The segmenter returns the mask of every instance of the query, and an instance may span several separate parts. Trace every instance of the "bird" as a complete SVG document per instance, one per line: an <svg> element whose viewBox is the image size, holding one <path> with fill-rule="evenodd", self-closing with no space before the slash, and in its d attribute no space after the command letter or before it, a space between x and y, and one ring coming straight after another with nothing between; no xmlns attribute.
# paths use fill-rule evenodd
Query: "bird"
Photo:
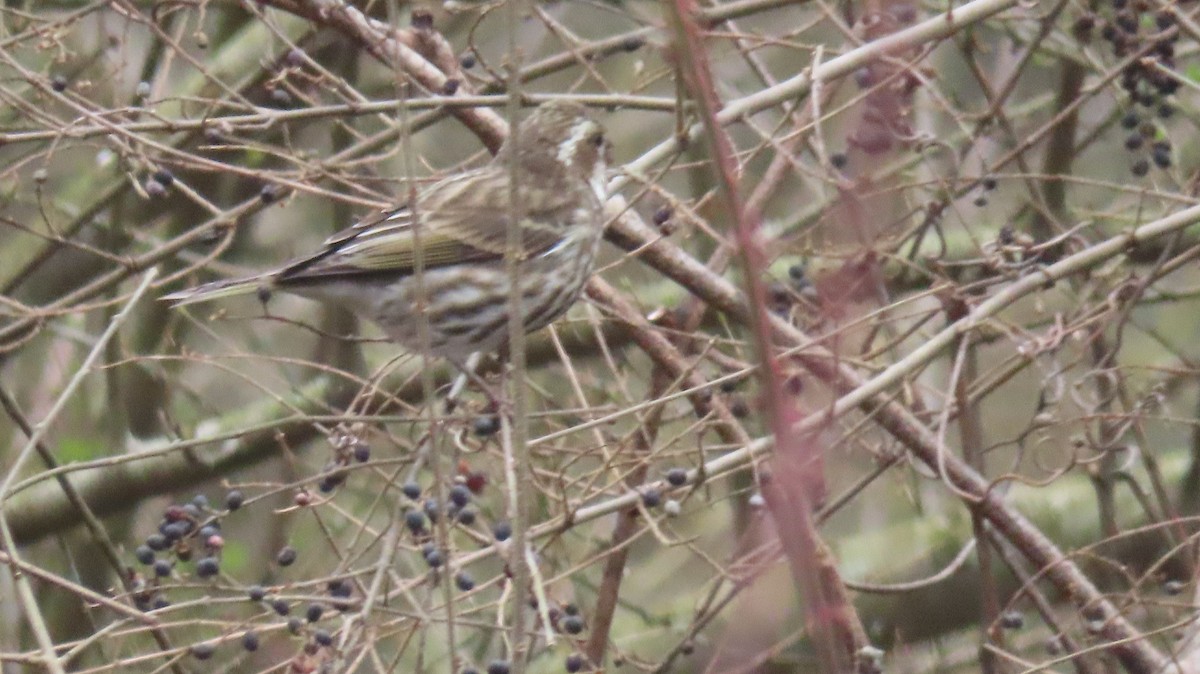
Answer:
<svg viewBox="0 0 1200 674"><path fill-rule="evenodd" d="M542 328L563 315L576 302L593 270L604 225L607 171L612 161L612 145L603 127L581 104L559 100L537 106L485 166L442 178L417 191L414 201L381 211L328 238L318 250L265 273L210 283L162 296L164 300L180 306L237 295L279 291L342 306L378 325L389 339L409 351L447 359L460 367L473 352L494 353L508 345L510 278L505 256L512 213L520 213L518 262L522 320L525 333ZM517 187L517 210L511 207L514 170ZM420 327L422 315L429 325L427 344ZM418 250L421 264L420 283L417 278Z"/></svg>

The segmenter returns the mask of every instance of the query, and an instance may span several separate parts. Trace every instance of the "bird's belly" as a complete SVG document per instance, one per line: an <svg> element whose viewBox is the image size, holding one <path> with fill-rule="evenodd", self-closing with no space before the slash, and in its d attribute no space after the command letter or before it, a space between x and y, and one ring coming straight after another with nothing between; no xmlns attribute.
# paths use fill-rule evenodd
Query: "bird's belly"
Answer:
<svg viewBox="0 0 1200 674"><path fill-rule="evenodd" d="M309 293L296 289L300 294L340 304L378 324L389 337L410 351L451 358L460 362L475 351L494 352L508 341L509 276L504 264L460 265L430 269L423 274L421 289L413 276L365 281L327 283ZM541 329L565 313L576 300L591 271L596 241L576 241L550 254L528 260L522 264L521 275L523 326L525 332ZM428 323L428 336L422 334L422 323Z"/></svg>

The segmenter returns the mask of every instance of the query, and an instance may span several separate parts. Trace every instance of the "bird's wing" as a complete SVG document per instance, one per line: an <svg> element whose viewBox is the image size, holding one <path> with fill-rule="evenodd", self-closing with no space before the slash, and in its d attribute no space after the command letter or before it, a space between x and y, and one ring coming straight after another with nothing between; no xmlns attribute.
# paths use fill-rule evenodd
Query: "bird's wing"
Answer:
<svg viewBox="0 0 1200 674"><path fill-rule="evenodd" d="M483 169L437 183L418 195L416 215L421 221L419 240L423 268L430 269L453 264L503 259L507 238L507 224L510 218L508 171ZM413 225L414 213L407 205L378 214L330 237L318 253L296 261L284 268L277 277L279 283L298 283L330 277L385 273L402 275L412 273L417 259L417 232ZM579 199L578 195L546 185L521 185L524 216L520 251L525 258L537 255L561 243L564 219L571 218Z"/></svg>

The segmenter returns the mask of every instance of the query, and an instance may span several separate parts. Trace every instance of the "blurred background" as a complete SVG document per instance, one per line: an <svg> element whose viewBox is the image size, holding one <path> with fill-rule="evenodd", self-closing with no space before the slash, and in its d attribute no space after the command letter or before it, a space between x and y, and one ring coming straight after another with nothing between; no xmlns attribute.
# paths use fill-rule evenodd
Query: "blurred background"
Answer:
<svg viewBox="0 0 1200 674"><path fill-rule="evenodd" d="M862 672L1139 671L1126 651L1108 647L1128 622L1147 652L1186 651L1185 628L1194 612L1194 520L1200 493L1196 290L1195 6L1148 0L1035 3L976 0L957 8L909 1L529 2L10 0L0 7L0 484L0 659L5 671L531 671L838 672L826 649L833 630L846 667ZM586 298L551 327L529 335L523 372L486 357L479 376L500 390L514 380L528 400L529 459L510 474L511 433L474 384L447 410L451 367L404 351L343 310L288 296L245 297L173 310L157 297L195 284L274 268L427 183L485 163L504 137L510 93L529 107L554 97L579 99L606 125L616 153L608 240ZM803 481L788 481L771 443L802 449ZM776 321L768 359L755 348L755 316ZM862 406L844 396L885 371L889 379ZM530 541L529 572L515 568L514 523ZM884 403L902 408L921 433L899 431ZM1107 249L1104 242L1149 224L1154 233ZM1063 580L1064 567L1095 585L1094 596ZM738 244L737 228L753 229L751 259ZM522 488L524 517L513 518L512 489ZM771 424L783 415L803 422L784 434ZM779 499L794 496L802 517L788 516Z"/></svg>

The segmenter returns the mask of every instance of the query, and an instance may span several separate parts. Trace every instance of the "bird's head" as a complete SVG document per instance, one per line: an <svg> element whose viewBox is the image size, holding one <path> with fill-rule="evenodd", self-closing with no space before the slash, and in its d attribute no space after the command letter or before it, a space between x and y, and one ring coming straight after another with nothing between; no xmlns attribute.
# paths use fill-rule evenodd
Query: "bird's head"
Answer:
<svg viewBox="0 0 1200 674"><path fill-rule="evenodd" d="M541 105L521 123L517 132L507 140L497 156L498 161L508 161L514 154L521 167L537 176L543 176L551 184L556 178L567 177L588 182L595 189L603 185L605 173L611 161L611 144L602 125L593 119L581 104L564 101L555 101Z"/></svg>

